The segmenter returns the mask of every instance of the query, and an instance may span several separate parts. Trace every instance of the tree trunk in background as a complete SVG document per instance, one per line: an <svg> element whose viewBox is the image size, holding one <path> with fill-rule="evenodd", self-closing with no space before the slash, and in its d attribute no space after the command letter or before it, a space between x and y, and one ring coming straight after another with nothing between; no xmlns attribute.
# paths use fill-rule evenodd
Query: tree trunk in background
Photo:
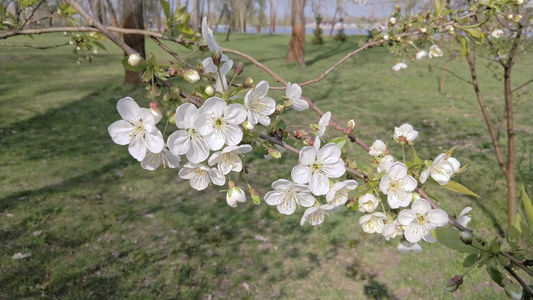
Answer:
<svg viewBox="0 0 533 300"><path fill-rule="evenodd" d="M194 4L193 13L191 17L193 26L193 30L196 32L199 32L201 21L200 1L201 0L194 0Z"/></svg>
<svg viewBox="0 0 533 300"><path fill-rule="evenodd" d="M305 36L305 19L304 12L305 0L291 0L292 21L291 22L292 30L292 34L287 53L286 58L287 63L293 63L295 62L301 65L304 65L304 58Z"/></svg>
<svg viewBox="0 0 533 300"><path fill-rule="evenodd" d="M142 1L134 0L123 0L122 6L123 24L123 28L138 29L143 29L143 6ZM145 55L145 40L143 35L132 35L124 34L124 42L140 54L144 59ZM142 85L142 71L136 72L125 70L125 83L129 85Z"/></svg>
<svg viewBox="0 0 533 300"><path fill-rule="evenodd" d="M99 21L99 22L103 24L103 20L104 21L102 8L100 0L93 0L89 2L92 17Z"/></svg>
<svg viewBox="0 0 533 300"><path fill-rule="evenodd" d="M111 0L104 0L104 6L106 11L109 15L110 22L112 26L116 27L120 27L116 13L114 8L110 1Z"/></svg>

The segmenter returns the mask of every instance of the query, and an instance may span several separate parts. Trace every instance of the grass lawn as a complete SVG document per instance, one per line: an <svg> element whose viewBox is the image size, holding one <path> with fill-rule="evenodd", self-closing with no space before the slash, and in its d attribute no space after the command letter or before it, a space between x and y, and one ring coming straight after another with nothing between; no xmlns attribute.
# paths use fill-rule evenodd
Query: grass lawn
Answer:
<svg viewBox="0 0 533 300"><path fill-rule="evenodd" d="M401 256L396 252L396 242L363 233L358 223L359 213L344 210L327 219L322 227L299 226L302 209L288 217L280 215L275 208L262 203L258 207L250 202L233 209L226 204L225 195L213 187L197 193L170 168L147 172L128 153L126 148L113 144L106 127L119 118L115 103L122 97L131 96L143 106L148 105L144 89L124 86L120 51L110 43L104 43L109 51L100 51L92 63L77 64L71 47L48 50L2 47L0 58L0 299L392 299L496 299L505 297L482 269L475 269L465 277L465 283L452 295L441 288L447 279L463 272L462 263L464 256L437 244L423 244L424 254ZM455 157L470 168L456 179L482 197L477 199L429 187L430 191L448 212L458 212L466 206L473 206L471 227L483 234L498 234L506 224L505 181L496 164L488 135L471 86L448 74L444 91L437 92L442 72L429 64L444 68L445 58L412 63L398 74L390 69L398 59L379 46L354 56L319 83L304 88L304 95L314 100L321 109L332 111L335 120L343 124L350 119L356 120L356 134L369 144L379 138L392 143L393 128L409 121L419 132L417 150L422 158L429 159L456 145ZM306 45L306 66L289 65L284 61L289 35L233 35L228 43L219 38L221 46L249 53L288 81L301 82L316 77L347 53L357 48L359 40L353 37L344 43L328 41L322 46ZM532 105L529 94L516 99L517 113L518 180L533 194ZM287 152L278 162L259 160L263 153L255 152L248 156L251 182L263 196L275 179L287 178L298 157ZM488 61L480 59L479 72L491 115L502 131L503 121L498 118L503 110L501 82L480 64ZM11 38L5 42L50 45L68 41L61 35ZM287 121L290 128L319 121L311 110L302 113L288 112ZM280 86L272 78L242 59L231 57L246 63L245 72L238 80L251 75L255 81L268 80L272 86ZM527 81L533 57L528 56L516 67L515 86ZM468 79L467 63L455 60L449 66L458 75ZM350 144L358 165L369 165L368 155ZM147 51L156 53L162 63L168 58L148 39ZM12 259L17 252L32 254L25 259ZM187 53L184 49L168 43L176 52ZM326 137L335 138L339 133L330 129ZM282 93L275 91L271 94L276 100ZM197 54L190 59L201 59L204 55Z"/></svg>

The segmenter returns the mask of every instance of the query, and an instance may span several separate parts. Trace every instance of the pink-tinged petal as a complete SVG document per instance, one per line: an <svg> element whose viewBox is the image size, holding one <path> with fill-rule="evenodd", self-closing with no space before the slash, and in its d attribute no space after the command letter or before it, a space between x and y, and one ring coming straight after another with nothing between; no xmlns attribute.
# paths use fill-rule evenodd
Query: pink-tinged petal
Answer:
<svg viewBox="0 0 533 300"><path fill-rule="evenodd" d="M176 111L175 118L176 126L181 129L187 129L191 127L193 127L194 120L197 116L196 114L197 110L196 106L191 103L184 103L178 107Z"/></svg>
<svg viewBox="0 0 533 300"><path fill-rule="evenodd" d="M426 214L431 210L431 206L428 201L427 201L423 199L417 199L412 205L411 209L419 214Z"/></svg>
<svg viewBox="0 0 533 300"><path fill-rule="evenodd" d="M304 184L309 182L310 180L310 171L309 167L301 165L297 165L292 169L291 173L291 177L293 181L299 184Z"/></svg>
<svg viewBox="0 0 533 300"><path fill-rule="evenodd" d="M329 179L326 175L321 172L314 172L311 176L309 183L309 187L313 194L318 196L321 195L326 195L329 190Z"/></svg>
<svg viewBox="0 0 533 300"><path fill-rule="evenodd" d="M240 104L231 104L225 108L224 113L224 119L230 124L238 125L242 123L243 123L247 116L247 113L245 108Z"/></svg>
<svg viewBox="0 0 533 300"><path fill-rule="evenodd" d="M342 159L338 159L337 163L324 165L322 166L322 170L327 177L332 178L337 178L345 174L346 170L345 165Z"/></svg>
<svg viewBox="0 0 533 300"><path fill-rule="evenodd" d="M243 133L240 127L236 125L228 124L226 125L225 138L225 143L230 146L235 145L236 145L241 142L243 137Z"/></svg>
<svg viewBox="0 0 533 300"><path fill-rule="evenodd" d="M184 155L189 149L191 144L190 143L190 137L188 133L184 130L177 130L170 135L167 140L167 144L169 148L170 151L175 155Z"/></svg>
<svg viewBox="0 0 533 300"><path fill-rule="evenodd" d="M317 151L314 147L310 146L305 146L300 150L299 157L299 163L302 165L307 166L314 163L316 159Z"/></svg>
<svg viewBox="0 0 533 300"><path fill-rule="evenodd" d="M441 227L445 225L449 222L449 217L447 213L444 210L440 209L432 209L428 214L429 223L437 227Z"/></svg>
<svg viewBox="0 0 533 300"><path fill-rule="evenodd" d="M329 164L336 163L339 159L341 155L341 150L336 144L332 143L330 143L321 148L318 152L316 156L318 161L325 164Z"/></svg>
<svg viewBox="0 0 533 300"><path fill-rule="evenodd" d="M138 120L138 112L140 108L138 104L130 97L127 97L120 99L117 104L117 109L121 117L125 120L134 123Z"/></svg>
<svg viewBox="0 0 533 300"><path fill-rule="evenodd" d="M396 162L389 168L388 172L387 172L391 179L396 180L398 180L403 178L406 176L407 176L408 169L406 165L402 163L398 162Z"/></svg>
<svg viewBox="0 0 533 300"><path fill-rule="evenodd" d="M421 234L423 231L423 229L419 226L415 224L411 224L411 225L407 227L404 231L404 236L406 239L408 241L412 243L416 243L421 240L422 237Z"/></svg>
<svg viewBox="0 0 533 300"><path fill-rule="evenodd" d="M284 191L280 191L276 190L277 191L270 191L266 193L264 198L265 202L269 205L277 205L283 202L284 196Z"/></svg>
<svg viewBox="0 0 533 300"><path fill-rule="evenodd" d="M192 136L190 141L191 145L188 150L186 154L187 159L191 162L195 163L199 163L205 160L209 155L210 151L209 146L204 138L200 136Z"/></svg>
<svg viewBox="0 0 533 300"><path fill-rule="evenodd" d="M154 134L146 134L145 137L144 141L146 146L148 150L154 153L159 153L163 150L164 146L164 140L162 134L159 130Z"/></svg>
<svg viewBox="0 0 533 300"><path fill-rule="evenodd" d="M313 206L316 200L314 196L312 194L308 193L298 193L296 197L297 197L298 204L303 207L309 207Z"/></svg>
<svg viewBox="0 0 533 300"><path fill-rule="evenodd" d="M130 143L132 139L131 135L134 131L136 127L129 122L124 120L118 120L110 125L108 128L108 131L113 141L117 144L122 145L126 145Z"/></svg>
<svg viewBox="0 0 533 300"><path fill-rule="evenodd" d="M408 226L409 225L413 223L416 218L417 214L413 209L405 209L401 211L398 216L398 222L402 225Z"/></svg>
<svg viewBox="0 0 533 300"><path fill-rule="evenodd" d="M142 161L146 155L146 151L147 151L146 147L143 142L139 139L134 139L129 145L128 150L131 155L136 159L139 161Z"/></svg>

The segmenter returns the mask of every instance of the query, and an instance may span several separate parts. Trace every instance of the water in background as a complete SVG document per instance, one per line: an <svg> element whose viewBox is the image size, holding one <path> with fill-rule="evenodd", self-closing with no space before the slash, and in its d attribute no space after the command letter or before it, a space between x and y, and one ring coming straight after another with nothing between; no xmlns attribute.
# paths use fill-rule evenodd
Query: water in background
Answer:
<svg viewBox="0 0 533 300"><path fill-rule="evenodd" d="M345 35L368 35L369 31L368 29L358 28L354 25L350 26L346 25L344 31ZM291 34L292 32L291 27L276 27L276 34ZM227 26L223 25L220 25L216 28L216 32L223 33L227 33ZM308 25L306 28L306 35L312 35L315 28L316 27ZM245 33L256 34L256 28L248 26ZM330 31L331 27L322 28L324 36L329 36ZM265 34L269 33L268 27L262 27L260 33ZM338 29L334 29L333 34L334 36L338 31ZM238 28L235 32L239 32Z"/></svg>

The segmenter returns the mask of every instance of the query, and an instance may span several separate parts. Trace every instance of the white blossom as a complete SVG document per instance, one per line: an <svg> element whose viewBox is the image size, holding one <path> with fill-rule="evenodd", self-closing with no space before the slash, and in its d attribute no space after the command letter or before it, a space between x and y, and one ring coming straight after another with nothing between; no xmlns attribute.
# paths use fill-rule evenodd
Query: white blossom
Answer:
<svg viewBox="0 0 533 300"><path fill-rule="evenodd" d="M177 168L179 165L180 160L181 160L179 156L173 155L165 146L161 152L157 153L153 153L149 151L145 157L141 162L141 168L152 171L156 169L162 165L166 168Z"/></svg>
<svg viewBox="0 0 533 300"><path fill-rule="evenodd" d="M128 58L128 63L132 66L134 67L139 65L142 59L141 56L137 53L133 53L135 54L131 54Z"/></svg>
<svg viewBox="0 0 533 300"><path fill-rule="evenodd" d="M423 251L422 247L417 243L412 243L406 240L402 240L398 245L397 248L400 254L405 255L409 254L411 252L418 253L416 254L421 254Z"/></svg>
<svg viewBox="0 0 533 300"><path fill-rule="evenodd" d="M248 120L251 124L255 124L259 123L267 127L270 123L270 119L268 116L272 114L275 110L276 102L271 98L265 96L269 88L269 85L267 81L262 81L257 84L253 90L248 91L244 98L244 102L245 106L248 110L247 114Z"/></svg>
<svg viewBox="0 0 533 300"><path fill-rule="evenodd" d="M310 207L306 209L299 223L303 226L306 222L314 226L322 224L324 220L326 215L331 215L331 211L336 207L330 204L325 204L323 205Z"/></svg>
<svg viewBox="0 0 533 300"><path fill-rule="evenodd" d="M228 190L226 194L226 198L227 204L231 207L236 207L239 202L243 203L247 201L247 199L244 191L240 188L235 186L236 185L232 182L234 181L229 181L228 184Z"/></svg>
<svg viewBox="0 0 533 300"><path fill-rule="evenodd" d="M331 117L331 112L327 111L329 112L325 112L321 117L318 124L318 131L317 135L318 137L322 137L324 134L327 127L330 123Z"/></svg>
<svg viewBox="0 0 533 300"><path fill-rule="evenodd" d="M435 239L430 232L437 227L441 227L447 224L449 220L448 214L443 209L432 209L430 203L423 199L419 199L412 204L411 209L405 209L400 212L398 216L398 220L401 225L406 226L404 230L404 236L406 240L412 243L416 243L422 239L430 243L435 242Z"/></svg>
<svg viewBox="0 0 533 300"><path fill-rule="evenodd" d="M368 193L365 194L358 199L358 211L366 213L370 213L374 212L377 207L378 207L379 203L378 199L372 194Z"/></svg>
<svg viewBox="0 0 533 300"><path fill-rule="evenodd" d="M417 186L417 181L411 176L407 174L408 170L407 165L396 161L387 172L387 174L382 177L379 187L382 192L387 195L387 202L392 210L401 207L405 207L409 205L413 197L412 193Z"/></svg>
<svg viewBox="0 0 533 300"><path fill-rule="evenodd" d="M194 121L194 126L197 130L205 139L212 150L217 150L221 149L224 143L231 146L236 145L242 140L243 134L242 130L239 126L246 118L246 111L241 104L233 104L227 105L224 100L216 97L213 97L206 100L203 105L199 110L199 117Z"/></svg>
<svg viewBox="0 0 533 300"><path fill-rule="evenodd" d="M377 168L377 172L379 173L384 172L382 171L388 172L388 171L392 165L396 162L393 156L391 155L385 155L385 156L381 158L379 166Z"/></svg>
<svg viewBox="0 0 533 300"><path fill-rule="evenodd" d="M402 69L406 69L408 65L403 62L399 62L393 66L392 69L392 70L396 71L400 71Z"/></svg>
<svg viewBox="0 0 533 300"><path fill-rule="evenodd" d="M189 161L195 163L199 163L205 160L209 156L210 150L209 146L203 136L200 135L195 128L194 123L198 117L198 111L195 105L191 103L184 103L177 108L175 116L175 124L180 129L172 133L168 138L167 143L171 152L172 153L177 156L185 154Z"/></svg>
<svg viewBox="0 0 533 300"><path fill-rule="evenodd" d="M371 214L366 214L360 217L359 222L359 223L362 227L363 231L367 233L382 233L385 223L383 222L387 220L387 219L386 215L384 213L380 212L376 212Z"/></svg>
<svg viewBox="0 0 533 300"><path fill-rule="evenodd" d="M270 191L264 196L265 202L269 205L276 205L279 212L286 215L291 215L295 211L297 206L310 207L314 204L316 200L309 189L309 187L305 185L296 184L290 181L284 179L280 179L272 183L272 187L275 191Z"/></svg>
<svg viewBox="0 0 533 300"><path fill-rule="evenodd" d="M309 183L309 187L314 195L325 195L329 190L329 178L337 178L343 175L345 171L344 161L340 158L341 150L336 144L332 143L326 145L320 149L320 139L316 137L314 146L307 146L302 148L299 155L299 165L295 166L292 171L291 174L293 181L299 184L304 184Z"/></svg>
<svg viewBox="0 0 533 300"><path fill-rule="evenodd" d="M383 154L386 151L387 147L385 143L381 140L375 140L371 146L370 149L369 154L373 156L379 156Z"/></svg>
<svg viewBox="0 0 533 300"><path fill-rule="evenodd" d="M210 51L213 52L217 50L221 51L222 55L221 61L227 61L230 59L225 55L223 54L221 48L216 41L214 36L213 33L212 29L210 29L207 23L207 19L205 16L202 21L202 30L201 28L203 38L206 42Z"/></svg>
<svg viewBox="0 0 533 300"><path fill-rule="evenodd" d="M359 184L354 180L347 180L342 182L338 182L333 185L326 195L326 199L328 203L332 204L334 206L338 206L342 205L346 203L348 199L348 195L349 191L354 190Z"/></svg>
<svg viewBox="0 0 533 300"><path fill-rule="evenodd" d="M286 97L289 98L289 99L292 104L292 108L298 111L302 111L308 108L309 108L309 103L303 99L301 99L302 91L301 87L297 84L296 83L292 84L288 81L286 88Z"/></svg>
<svg viewBox="0 0 533 300"><path fill-rule="evenodd" d="M209 165L212 166L216 164L219 170L225 175L232 171L237 172L242 172L242 162L241 157L245 153L252 151L252 147L249 145L241 145L239 146L227 146L221 151L216 152L212 154L208 161Z"/></svg>
<svg viewBox="0 0 533 300"><path fill-rule="evenodd" d="M214 168L210 168L206 166L201 164L193 163L189 162L180 170L178 174L181 179L190 179L190 184L193 189L199 190L203 190L211 183L220 186L224 185L225 181L224 175L218 170Z"/></svg>
<svg viewBox="0 0 533 300"><path fill-rule="evenodd" d="M401 227L401 224L397 221L399 220L395 220L392 222L388 223L385 225L382 233L386 240L389 241L390 239L394 239L396 236L403 235L403 231Z"/></svg>
<svg viewBox="0 0 533 300"><path fill-rule="evenodd" d="M429 176L430 176L437 182L441 185L446 185L449 181L451 177L455 172L455 170L459 171L460 163L456 159L452 159L453 163L449 161L449 159L445 153L440 153L435 159L430 167L421 173L420 178L421 183L425 183Z"/></svg>
<svg viewBox="0 0 533 300"><path fill-rule="evenodd" d="M473 209L470 207L465 207L460 213L457 217L456 221L460 224L465 227L467 227L467 224L471 221L471 217L470 215L466 215Z"/></svg>
<svg viewBox="0 0 533 300"><path fill-rule="evenodd" d="M429 55L428 54L426 51L422 50L423 51L418 51L416 55L416 59L419 60L421 60Z"/></svg>
<svg viewBox="0 0 533 300"><path fill-rule="evenodd" d="M412 145L414 140L416 139L418 135L418 131L414 130L412 125L405 123L399 127L395 127L393 136L394 140L402 145L403 145L407 144Z"/></svg>
<svg viewBox="0 0 533 300"><path fill-rule="evenodd" d="M154 117L148 108L140 108L136 102L129 96L119 100L117 104L117 109L123 120L116 121L108 127L108 131L114 142L120 145L128 145L128 151L136 160L141 161L145 158L147 151L155 153L161 152L164 146L164 142L162 134L155 125Z"/></svg>
<svg viewBox="0 0 533 300"><path fill-rule="evenodd" d="M497 30L492 31L491 36L496 39L497 39L504 35L504 34L503 30L499 29L495 29Z"/></svg>
<svg viewBox="0 0 533 300"><path fill-rule="evenodd" d="M428 53L429 58L435 57L439 57L443 56L443 51L436 45L432 45L429 50L429 55Z"/></svg>

